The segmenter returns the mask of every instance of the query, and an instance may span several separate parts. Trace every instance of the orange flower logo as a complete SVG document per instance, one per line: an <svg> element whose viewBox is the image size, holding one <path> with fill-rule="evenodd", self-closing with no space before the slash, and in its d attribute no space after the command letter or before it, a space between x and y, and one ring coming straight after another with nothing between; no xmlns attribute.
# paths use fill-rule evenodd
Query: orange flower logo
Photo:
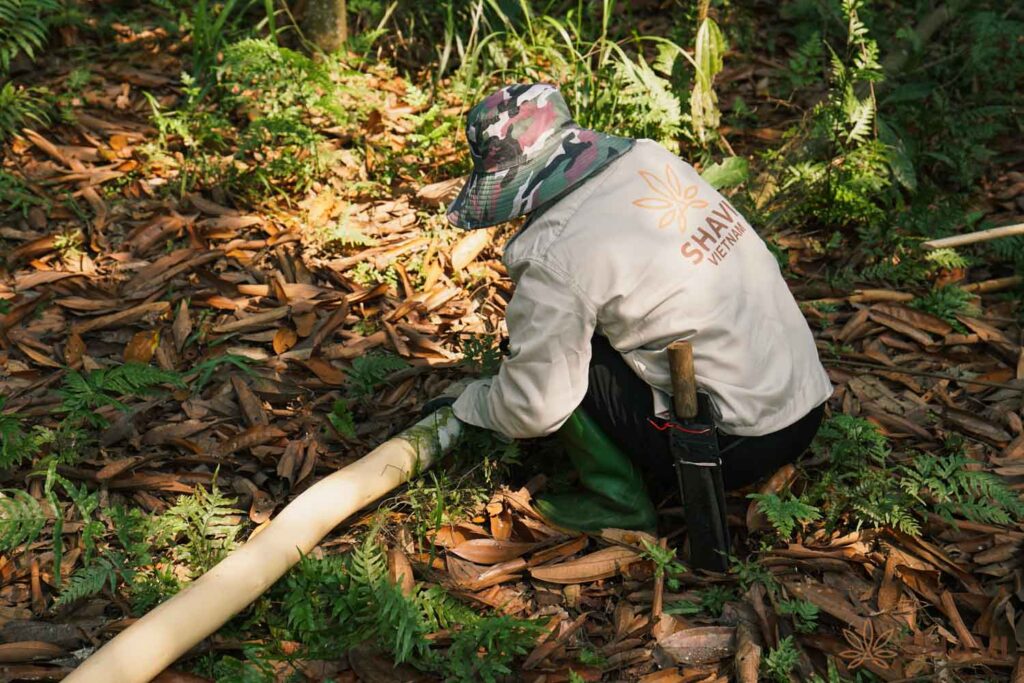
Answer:
<svg viewBox="0 0 1024 683"><path fill-rule="evenodd" d="M696 184L684 187L673 169L667 163L664 178L660 178L654 174L646 171L638 171L654 195L635 200L633 204L640 208L661 212L658 224L658 228L664 228L675 222L680 232L686 234L686 216L689 209L700 209L708 207L708 202L697 198L698 188Z"/></svg>

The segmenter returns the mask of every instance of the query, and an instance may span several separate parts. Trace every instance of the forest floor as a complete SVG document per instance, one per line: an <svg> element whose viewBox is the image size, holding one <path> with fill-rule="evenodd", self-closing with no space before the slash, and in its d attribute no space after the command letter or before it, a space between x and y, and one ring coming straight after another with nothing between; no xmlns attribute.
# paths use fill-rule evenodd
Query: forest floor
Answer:
<svg viewBox="0 0 1024 683"><path fill-rule="evenodd" d="M233 519L240 542L309 485L360 456L417 418L419 406L451 381L491 362L512 286L499 260L506 229L461 233L446 226L438 208L461 184L437 170L464 154L453 134L424 149L409 120L424 111L403 79L385 70L360 76L372 112L353 130L332 132L338 163L303 196L239 207L215 188L177 193L182 168L147 151L161 139L148 94L165 107L182 98L180 50L164 35L124 28L120 50L92 63L72 105L75 119L27 129L6 147L2 168L23 178L32 193L0 222L5 266L0 275L0 387L4 413L47 431L50 447L79 452L41 472L24 462L4 473L3 486L26 491L48 514L40 533L0 555L0 679L59 680L86 654L139 615L105 580L93 595L54 602L86 561L98 558L117 530L110 508L181 514L180 498L212 484L240 510ZM551 527L530 506L547 481L533 467L508 465L461 497L436 476L396 501L386 522L392 569L411 566L424 585L439 585L472 607L541 620L543 631L512 667L526 681L627 679L661 683L729 680L738 670L791 671L806 680L830 658L836 674L867 680L1024 680L1024 521L953 521L925 495L911 521L896 515L889 525L832 527L800 515L788 537L765 535L773 527L743 491L729 497L738 562L726 576L684 572L649 547L659 540L613 530L579 537ZM897 466L888 451L939 453L957 441L958 467L986 469L1017 494L1024 490L1024 362L1021 300L1003 295L1014 283L983 265L940 274L976 297L973 310L950 321L908 306L920 293L895 289L834 289L821 275L838 254L821 249L822 234L791 232L774 236L786 252L792 289L807 316L836 389L828 410L875 424L889 446L861 471L889 476ZM293 656L278 642L278 656L267 658L280 680L436 680L365 646L334 658ZM994 170L975 203L984 216L1005 224L1021 213L1024 162ZM194 662L278 637L257 631L210 638L165 681L206 680ZM772 66L731 54L723 102L738 94L753 103ZM827 467L820 450L799 468L777 474L760 492L780 496L809 487ZM776 141L789 115L781 108L777 118L726 133L739 154ZM370 176L381 149L400 162L387 191L354 196L350 186ZM325 539L315 554L344 553L376 517L371 510ZM673 548L684 541L677 502L666 502L661 527ZM180 565L170 540L152 547L151 567ZM52 58L43 72L52 84L68 78L73 60ZM151 377L115 377L112 370L135 363L161 370ZM871 448L870 436L833 433L831 445ZM465 112L465 103L451 101L449 115ZM365 153L348 154L354 138Z"/></svg>

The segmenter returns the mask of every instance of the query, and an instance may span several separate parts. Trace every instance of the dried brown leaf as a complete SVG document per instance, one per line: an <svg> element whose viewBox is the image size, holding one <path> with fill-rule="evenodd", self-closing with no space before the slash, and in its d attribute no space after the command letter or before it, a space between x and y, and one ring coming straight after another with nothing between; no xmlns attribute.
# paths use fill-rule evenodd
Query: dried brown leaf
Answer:
<svg viewBox="0 0 1024 683"><path fill-rule="evenodd" d="M491 565L511 560L522 556L535 548L537 544L481 538L463 541L449 550L462 558L478 564Z"/></svg>
<svg viewBox="0 0 1024 683"><path fill-rule="evenodd" d="M248 429L222 442L217 450L217 456L223 457L242 450L274 441L286 435L284 431L272 426L260 425Z"/></svg>
<svg viewBox="0 0 1024 683"><path fill-rule="evenodd" d="M734 655L736 650L736 628L725 626L706 626L686 629L674 633L658 641L658 647L677 664L693 666L722 660Z"/></svg>
<svg viewBox="0 0 1024 683"><path fill-rule="evenodd" d="M627 548L617 547L609 547L576 559L555 565L531 568L529 573L536 579L552 583L567 584L584 583L614 576L630 565L642 559L638 553Z"/></svg>

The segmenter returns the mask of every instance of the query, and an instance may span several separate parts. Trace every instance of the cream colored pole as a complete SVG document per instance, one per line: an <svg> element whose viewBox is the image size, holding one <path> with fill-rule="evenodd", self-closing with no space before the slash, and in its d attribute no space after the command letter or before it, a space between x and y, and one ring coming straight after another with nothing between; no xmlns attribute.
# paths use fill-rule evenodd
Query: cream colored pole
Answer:
<svg viewBox="0 0 1024 683"><path fill-rule="evenodd" d="M147 683L199 642L253 602L307 553L333 528L359 510L376 501L429 466L454 443L461 431L461 423L454 417L450 408L442 408L350 465L330 475L297 497L263 530L174 597L160 605L110 641L63 680L67 683Z"/></svg>

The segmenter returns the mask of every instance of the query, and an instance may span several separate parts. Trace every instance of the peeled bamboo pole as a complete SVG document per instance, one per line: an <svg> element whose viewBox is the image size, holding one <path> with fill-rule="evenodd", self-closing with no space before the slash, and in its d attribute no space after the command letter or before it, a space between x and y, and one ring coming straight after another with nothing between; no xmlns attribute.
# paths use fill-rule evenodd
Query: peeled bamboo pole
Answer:
<svg viewBox="0 0 1024 683"><path fill-rule="evenodd" d="M985 241L1017 235L1024 235L1024 223L1020 223L973 232L955 235L948 237L930 240L921 243L922 248L929 250L944 248L952 248Z"/></svg>
<svg viewBox="0 0 1024 683"><path fill-rule="evenodd" d="M359 510L376 501L429 466L452 445L462 431L450 408L442 408L350 465L330 475L297 497L263 530L174 597L160 605L102 647L66 678L65 683L146 683L263 594L334 527Z"/></svg>

